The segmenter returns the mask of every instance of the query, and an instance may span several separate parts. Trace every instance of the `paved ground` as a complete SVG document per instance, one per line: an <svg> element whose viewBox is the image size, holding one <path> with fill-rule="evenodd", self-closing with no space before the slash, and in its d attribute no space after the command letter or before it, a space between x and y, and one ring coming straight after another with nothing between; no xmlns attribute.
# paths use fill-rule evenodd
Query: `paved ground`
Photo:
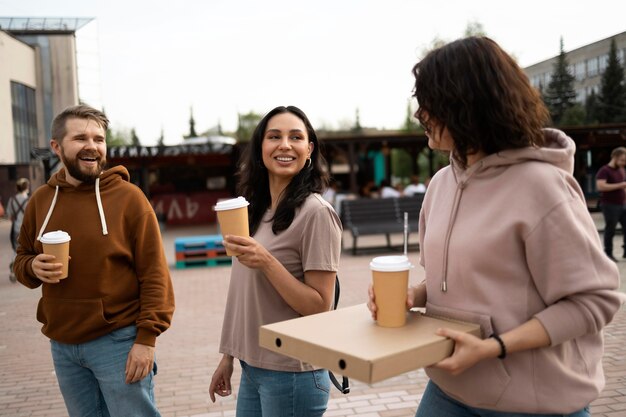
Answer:
<svg viewBox="0 0 626 417"><path fill-rule="evenodd" d="M207 394L211 375L219 360L218 341L229 277L229 267L172 269L172 277L175 287L177 308L172 327L158 339L157 349L159 373L156 379L156 398L163 417L203 417L234 416L235 398L221 399L212 405ZM67 415L55 378L49 350L49 342L41 333L35 314L40 291L9 283L7 267L10 255L8 240L9 225L7 221L0 220L0 416L43 416L62 417ZM421 369L372 385L353 382L352 393L344 397L334 389L326 417L349 415L367 417L413 416L426 383L426 377ZM592 415L602 417L626 417L626 310L622 310L606 331L606 348L604 363L608 383L600 398L592 404ZM346 249L342 258L340 275L342 286L341 307L366 302L366 290L370 277L368 266L369 259L380 251L353 257ZM171 264L174 259L174 238L178 236L213 233L210 229L198 227L166 230L164 234L165 248ZM421 279L421 268L415 268L411 273L411 281L416 282ZM360 245L379 244L380 240L363 239ZM626 277L626 261L619 261L622 277ZM626 291L626 279L622 279L622 291ZM238 383L239 375L238 370L232 380ZM402 238L398 235L394 241L399 244ZM346 240L350 245L352 240L346 235ZM414 260L417 253L411 252Z"/></svg>

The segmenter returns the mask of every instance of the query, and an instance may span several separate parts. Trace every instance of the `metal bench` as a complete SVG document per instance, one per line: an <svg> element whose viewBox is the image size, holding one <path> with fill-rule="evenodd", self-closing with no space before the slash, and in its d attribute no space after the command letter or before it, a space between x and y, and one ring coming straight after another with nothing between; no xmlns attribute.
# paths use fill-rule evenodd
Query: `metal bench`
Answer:
<svg viewBox="0 0 626 417"><path fill-rule="evenodd" d="M423 193L412 197L384 198L376 199L364 198L342 201L341 212L341 218L344 229L351 232L353 240L352 253L357 254L357 244L359 236L383 234L386 236L387 248L392 249L390 234L395 233L404 233L404 212L408 212L409 222L409 233L418 231L419 213L423 199Z"/></svg>

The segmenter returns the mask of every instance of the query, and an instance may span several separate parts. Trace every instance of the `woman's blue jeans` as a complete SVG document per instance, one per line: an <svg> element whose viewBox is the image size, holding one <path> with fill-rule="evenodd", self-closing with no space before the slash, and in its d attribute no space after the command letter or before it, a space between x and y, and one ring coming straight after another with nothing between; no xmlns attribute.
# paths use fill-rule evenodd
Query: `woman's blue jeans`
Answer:
<svg viewBox="0 0 626 417"><path fill-rule="evenodd" d="M51 341L52 356L59 385L70 417L133 417L160 416L155 403L153 377L156 373L156 362L151 373L142 380L131 384L125 383L125 370L127 358L136 337L136 328L134 325L119 329L92 341L80 344L67 344Z"/></svg>
<svg viewBox="0 0 626 417"><path fill-rule="evenodd" d="M283 372L264 369L251 366L240 360L242 368L241 381L238 394L236 417L321 417L326 410L329 397L330 381L327 370L322 370L299 372Z"/></svg>
<svg viewBox="0 0 626 417"><path fill-rule="evenodd" d="M590 417L589 407L570 414L534 414L520 413L502 412L471 407L467 406L460 402L455 400L446 394L435 384L429 380L415 417Z"/></svg>

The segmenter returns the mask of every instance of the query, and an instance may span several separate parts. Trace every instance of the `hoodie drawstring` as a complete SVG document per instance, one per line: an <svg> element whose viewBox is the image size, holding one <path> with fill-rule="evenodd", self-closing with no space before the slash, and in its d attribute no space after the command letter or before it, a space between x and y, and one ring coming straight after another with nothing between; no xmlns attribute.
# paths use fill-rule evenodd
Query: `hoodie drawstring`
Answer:
<svg viewBox="0 0 626 417"><path fill-rule="evenodd" d="M106 221L102 204L100 195L99 184L100 180L99 176L96 180L95 184L95 188L97 204L100 218L102 227L102 231L103 235L108 235L108 231Z"/></svg>
<svg viewBox="0 0 626 417"><path fill-rule="evenodd" d="M443 265L443 275L441 285L441 292L447 292L447 283L448 261L448 255L450 239L452 231L453 226L455 222L458 212L462 192L465 187L466 183L462 182L458 184L455 194L453 206L448 224L448 229L445 238L444 246Z"/></svg>
<svg viewBox="0 0 626 417"><path fill-rule="evenodd" d="M54 209L56 202L59 190L58 184L55 188L55 193L50 207L45 218L41 228L38 235L37 240L40 241L44 231L48 223Z"/></svg>
<svg viewBox="0 0 626 417"><path fill-rule="evenodd" d="M102 235L108 235L108 231L106 221L102 204L101 199L99 186L100 178L98 177L95 183L95 190L98 209L99 214L102 228ZM59 188L58 184L55 188L55 193L50 207L48 211L38 235L37 240L40 241L49 221L53 211L56 204L57 198L59 192Z"/></svg>
<svg viewBox="0 0 626 417"><path fill-rule="evenodd" d="M452 168L452 173L457 184L454 199L444 243L443 266L443 273L441 285L441 291L445 293L447 290L448 256L451 235L453 227L455 223L458 212L463 191L466 187L471 177L483 167L485 161L479 161L475 167L468 171L466 177L463 179L459 179L453 165Z"/></svg>

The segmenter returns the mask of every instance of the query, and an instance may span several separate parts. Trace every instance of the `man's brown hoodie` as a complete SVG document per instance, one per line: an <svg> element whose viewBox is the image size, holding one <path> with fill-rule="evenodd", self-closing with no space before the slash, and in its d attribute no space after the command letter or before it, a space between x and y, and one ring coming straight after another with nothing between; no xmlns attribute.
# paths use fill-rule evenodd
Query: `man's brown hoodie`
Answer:
<svg viewBox="0 0 626 417"><path fill-rule="evenodd" d="M19 281L30 289L42 285L42 297L38 304L37 319L43 324L42 332L51 339L62 343L75 344L87 342L134 323L138 329L136 343L154 346L158 335L169 327L174 309L174 295L157 221L153 209L140 189L129 182L129 172L121 165L104 171L95 184L81 184L75 188L67 182L65 168L61 170L33 194L26 209L14 267ZM70 249L69 277L56 284L42 283L34 274L31 266L33 258L43 251L39 239L44 232L64 230L71 236Z"/></svg>

